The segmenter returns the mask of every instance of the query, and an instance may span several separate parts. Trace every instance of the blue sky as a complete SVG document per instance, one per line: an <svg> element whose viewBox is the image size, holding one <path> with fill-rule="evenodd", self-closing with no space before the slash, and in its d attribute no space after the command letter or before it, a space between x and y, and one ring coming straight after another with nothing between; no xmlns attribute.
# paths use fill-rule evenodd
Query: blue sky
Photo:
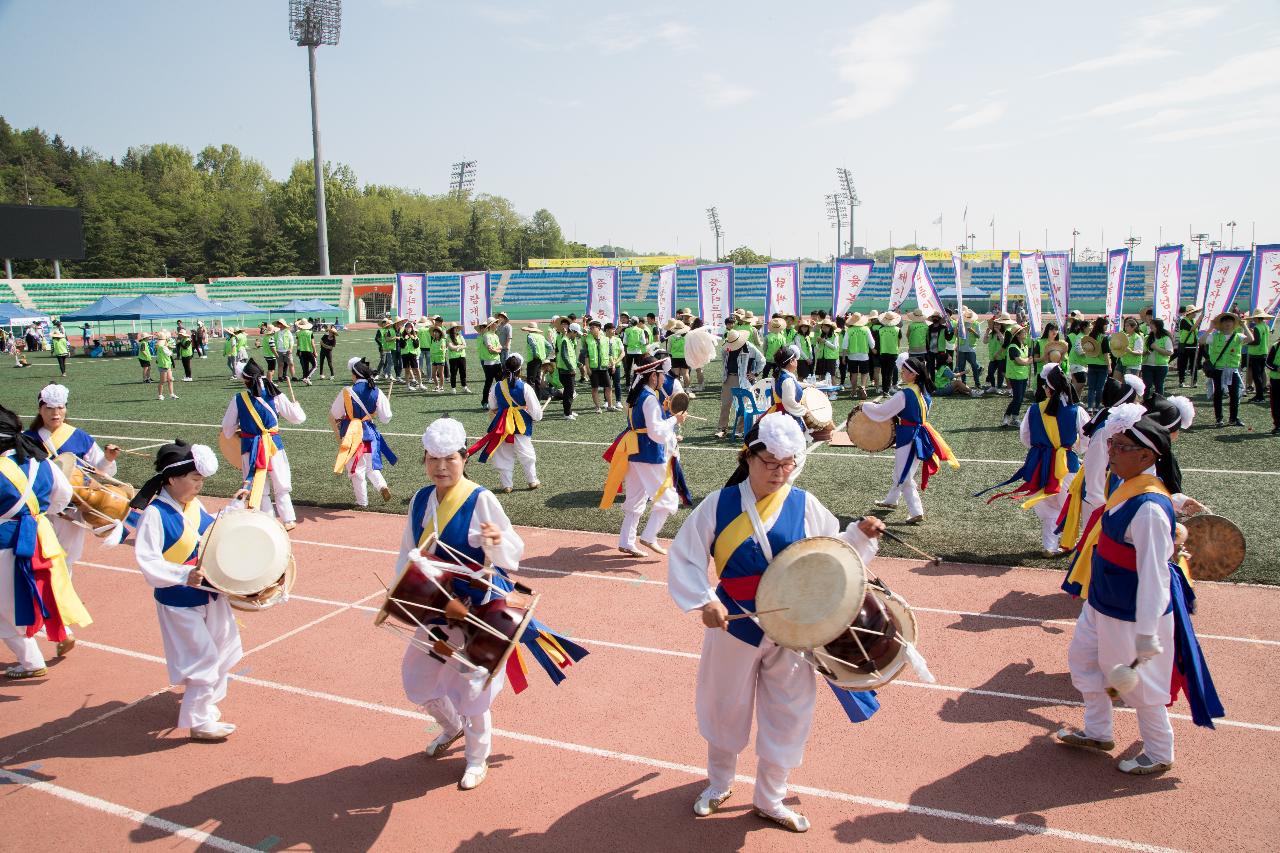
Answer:
<svg viewBox="0 0 1280 853"><path fill-rule="evenodd" d="M1080 229L1079 247L1117 246L1131 232L1143 239L1140 260L1159 242L1185 242L1189 226L1217 237L1221 223L1236 220L1236 243L1280 241L1275 152L1280 144L1280 5L1271 0L1195 4L1148 2L1003 3L953 0L821 3L732 2L625 4L614 2L465 3L436 0L347 0L340 46L319 50L322 130L326 159L349 163L362 181L443 192L456 159L478 160L477 190L508 196L525 215L547 206L571 239L653 250L712 253L705 208L718 205L729 247L745 244L776 256L829 255L836 246L822 196L835 191L835 168L851 168L862 204L857 210L857 242L875 248L921 239L946 246L960 242L964 208L978 248L992 247L991 217L998 247L1046 248L1070 247L1072 229ZM305 51L288 41L286 0L0 2L7 71L0 78L0 113L18 127L38 126L111 157L138 143L173 142L197 150L207 143L233 143L282 178L295 160L311 157Z"/></svg>

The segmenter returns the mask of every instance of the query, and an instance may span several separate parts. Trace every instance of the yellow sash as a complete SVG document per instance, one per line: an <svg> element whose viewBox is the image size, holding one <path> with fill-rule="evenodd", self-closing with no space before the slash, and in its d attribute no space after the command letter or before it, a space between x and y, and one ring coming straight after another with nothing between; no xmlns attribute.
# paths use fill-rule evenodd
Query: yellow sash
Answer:
<svg viewBox="0 0 1280 853"><path fill-rule="evenodd" d="M367 412L358 418L354 413L352 403L352 392L351 387L343 388L345 413L349 422L347 429L340 439L340 447L335 461L334 474L344 473L346 466L355 455L359 447L363 442L363 423L372 418L373 412Z"/></svg>
<svg viewBox="0 0 1280 853"><path fill-rule="evenodd" d="M1092 556L1101 532L1102 520L1101 515L1078 548L1078 555L1067 577L1067 583L1078 583L1080 587L1080 598L1086 601L1091 575L1091 566ZM1104 509L1100 511L1103 515L1131 498L1144 494L1159 494L1169 497L1170 495L1163 483L1154 475L1144 474L1125 481L1108 497Z"/></svg>
<svg viewBox="0 0 1280 853"><path fill-rule="evenodd" d="M58 539L52 524L45 514L41 512L27 475L9 456L0 456L0 472L25 499L27 510L37 521L37 532L41 554L52 563L50 571L50 582L57 608L64 624L69 625L84 626L92 623L92 619L75 591L67 568L65 551Z"/></svg>
<svg viewBox="0 0 1280 853"><path fill-rule="evenodd" d="M58 430L51 431L49 438L44 443L50 452L49 456L56 456L60 453L62 445L66 443L74 434L76 429L65 422L56 429Z"/></svg>
<svg viewBox="0 0 1280 853"><path fill-rule="evenodd" d="M436 491L437 506L435 513L423 519L423 531L417 543L420 549L431 535L437 535L446 528L456 513L475 490L481 488L479 484L464 477L460 480L441 498L438 487Z"/></svg>
<svg viewBox="0 0 1280 853"><path fill-rule="evenodd" d="M253 399L246 390L240 393L243 403L259 432L264 456L267 464L260 468L255 466L256 460L249 460L253 466L252 483L247 505L250 510L255 510L259 508L265 487L266 478L271 458L279 451L271 437L279 433L278 427L267 428L253 404Z"/></svg>
<svg viewBox="0 0 1280 853"><path fill-rule="evenodd" d="M1081 517L1084 500L1084 490L1086 479L1086 470L1082 463L1068 490L1066 501L1066 510L1060 542L1062 548L1073 549L1078 544L1082 531L1082 521Z"/></svg>
<svg viewBox="0 0 1280 853"><path fill-rule="evenodd" d="M164 551L163 556L166 561L179 564L186 564L194 553L200 540L199 528L201 517L201 507L198 501L194 499L183 508L184 529L182 534L174 544Z"/></svg>
<svg viewBox="0 0 1280 853"><path fill-rule="evenodd" d="M507 405L502 426L504 441L506 436L522 434L525 427L524 410L515 403L509 392L507 380L503 380L498 383L498 388Z"/></svg>
<svg viewBox="0 0 1280 853"><path fill-rule="evenodd" d="M945 459L950 468L957 469L961 466L954 453L940 433L929 424L927 420L928 408L921 392L914 383L906 387L916 395L921 416L921 428L928 428L935 445L938 457Z"/></svg>
<svg viewBox="0 0 1280 853"><path fill-rule="evenodd" d="M1048 438L1054 449L1053 476L1059 483L1069 473L1068 454L1069 449L1062 446L1060 428L1056 417L1047 415L1046 410L1049 401L1045 400L1037 405L1043 427ZM1030 509L1040 502L1053 496L1042 489L1039 493L1033 496L1022 504L1023 509Z"/></svg>
<svg viewBox="0 0 1280 853"><path fill-rule="evenodd" d="M717 576L721 575L733 553L754 533L750 515L744 510L723 529L713 544L713 558L716 566ZM788 484L756 502L755 507L763 526L767 530L772 520L779 514L792 487Z"/></svg>

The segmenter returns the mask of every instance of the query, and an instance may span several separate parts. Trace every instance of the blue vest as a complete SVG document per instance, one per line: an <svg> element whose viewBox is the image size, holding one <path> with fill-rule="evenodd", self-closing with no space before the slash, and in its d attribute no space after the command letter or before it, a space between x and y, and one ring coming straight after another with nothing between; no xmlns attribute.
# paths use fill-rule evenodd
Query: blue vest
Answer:
<svg viewBox="0 0 1280 853"><path fill-rule="evenodd" d="M439 540L452 549L466 556L474 565L465 565L470 570L475 570L477 565L483 565L485 557L483 549L471 546L468 537L472 519L479 496L485 489L477 488L468 497L438 535ZM433 484L417 491L410 502L410 522L415 544L421 540L425 525L425 513L430 499L436 488ZM488 587L475 588L465 579L455 578L451 584L451 591L457 598L468 600L473 607L482 604L494 597ZM504 568L495 566L495 573L491 580L494 585L508 592L514 588ZM442 562L464 565L453 553L441 548L432 557ZM423 618L424 624L443 624L443 617L429 621Z"/></svg>
<svg viewBox="0 0 1280 853"><path fill-rule="evenodd" d="M731 613L755 610L755 590L768 565L761 547L753 536L747 538L730 556L721 573L716 595ZM806 494L803 490L793 487L785 499L781 510L767 536L771 549L775 556L790 544L805 538L805 518ZM716 497L715 538L743 512L741 487L731 486L720 490ZM764 636L759 626L751 619L739 619L728 623L728 630L736 638L757 647Z"/></svg>
<svg viewBox="0 0 1280 853"><path fill-rule="evenodd" d="M628 457L630 461L653 464L666 464L666 451L664 445L653 440L648 433L643 409L646 399L651 397L657 400L653 389L645 387L636 401L635 405L630 408L628 415L630 427L634 430L646 429L646 432L637 432L638 446L638 451Z"/></svg>
<svg viewBox="0 0 1280 853"><path fill-rule="evenodd" d="M370 453L374 470L381 470L383 457L392 464L396 464L397 458L382 438L374 422L379 392L377 388L366 380L358 380L350 387L350 391L364 406L364 410L353 400L352 411L358 417L368 412L369 418L362 423L362 441L370 443ZM340 429L343 435L351 422L344 414L340 421Z"/></svg>
<svg viewBox="0 0 1280 853"><path fill-rule="evenodd" d="M523 380L518 379L512 384L505 380L500 381L496 397L497 412L490 425L490 433L499 427L509 407L501 389L506 388L515 406L522 409L526 401L525 391L527 386ZM525 427L517 433L531 437L533 431L533 421L526 411L523 418Z"/></svg>
<svg viewBox="0 0 1280 853"><path fill-rule="evenodd" d="M1154 503L1162 509L1168 517L1171 537L1176 523L1172 502L1161 494L1147 493L1130 498L1114 510L1103 514L1099 540L1093 551L1087 603L1099 612L1116 619L1131 622L1136 621L1136 599L1138 587L1138 577L1133 546L1125 544L1124 537L1137 511L1146 503Z"/></svg>
<svg viewBox="0 0 1280 853"><path fill-rule="evenodd" d="M73 434L57 449L57 453L71 453L84 460L86 455L95 443L93 437L80 428L73 428ZM43 446L44 443L39 434L38 430L28 430L24 433Z"/></svg>
<svg viewBox="0 0 1280 853"><path fill-rule="evenodd" d="M156 601L167 606L176 607L196 607L206 605L218 595L184 585L154 588L153 594ZM150 506L155 508L160 514L163 528L162 552L165 552L180 540L185 529L186 522L182 512L164 500L156 500ZM200 512L199 533L202 535L214 519L202 507ZM184 562L194 566L198 544Z"/></svg>
<svg viewBox="0 0 1280 853"><path fill-rule="evenodd" d="M241 453L251 453L255 439L260 433L245 403L243 395L237 394L235 398L240 435ZM263 424L268 429L278 427L279 421L274 408L274 400L251 395L252 404ZM281 435L277 434L272 437L277 448L283 449L283 441Z"/></svg>
<svg viewBox="0 0 1280 853"><path fill-rule="evenodd" d="M931 397L921 389L919 398L910 388L905 388L897 392L904 396L905 404L898 416L901 422L908 422L914 425L904 425L900 423L895 429L895 441L898 448L912 443L923 429L922 425L926 419L928 411L931 406ZM925 404L925 411L921 412L919 402L922 397Z"/></svg>
<svg viewBox="0 0 1280 853"><path fill-rule="evenodd" d="M26 544L26 527L30 527L30 547L35 548L35 521L28 511L24 503L13 517L0 525L0 549L13 549L21 541ZM42 513L48 510L53 481L52 463L41 461L36 464L32 491ZM0 476L0 513L5 512L17 502L20 495L7 478ZM31 476L29 459L27 464L18 466L27 476ZM12 459L12 454L4 454ZM34 554L34 549L26 555ZM19 537L20 530L24 535Z"/></svg>

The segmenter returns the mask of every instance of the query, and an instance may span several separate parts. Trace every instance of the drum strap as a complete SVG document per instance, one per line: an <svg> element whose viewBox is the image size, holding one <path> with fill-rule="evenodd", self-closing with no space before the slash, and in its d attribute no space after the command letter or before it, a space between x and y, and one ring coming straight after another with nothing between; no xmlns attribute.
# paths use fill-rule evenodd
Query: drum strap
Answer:
<svg viewBox="0 0 1280 853"><path fill-rule="evenodd" d="M163 552L163 556L166 561L179 564L193 564L200 536L201 506L197 500L192 500L183 508L182 513L184 524L183 532L176 542Z"/></svg>
<svg viewBox="0 0 1280 853"><path fill-rule="evenodd" d="M51 432L48 439L43 442L49 451L49 456L52 457L58 455L63 445L74 436L77 429L64 422L56 431Z"/></svg>

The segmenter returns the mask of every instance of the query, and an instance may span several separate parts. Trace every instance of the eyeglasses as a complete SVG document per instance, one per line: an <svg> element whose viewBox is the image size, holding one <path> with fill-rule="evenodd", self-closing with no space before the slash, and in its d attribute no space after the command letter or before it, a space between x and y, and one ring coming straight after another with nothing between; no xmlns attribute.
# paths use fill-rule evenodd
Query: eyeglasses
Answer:
<svg viewBox="0 0 1280 853"><path fill-rule="evenodd" d="M773 473L781 471L784 472L790 472L798 466L794 459L790 459L782 461L770 462L759 456L751 457L759 462L768 472Z"/></svg>
<svg viewBox="0 0 1280 853"><path fill-rule="evenodd" d="M1107 438L1107 443L1108 449L1123 453L1149 449L1142 445L1129 443L1118 443L1115 436Z"/></svg>

